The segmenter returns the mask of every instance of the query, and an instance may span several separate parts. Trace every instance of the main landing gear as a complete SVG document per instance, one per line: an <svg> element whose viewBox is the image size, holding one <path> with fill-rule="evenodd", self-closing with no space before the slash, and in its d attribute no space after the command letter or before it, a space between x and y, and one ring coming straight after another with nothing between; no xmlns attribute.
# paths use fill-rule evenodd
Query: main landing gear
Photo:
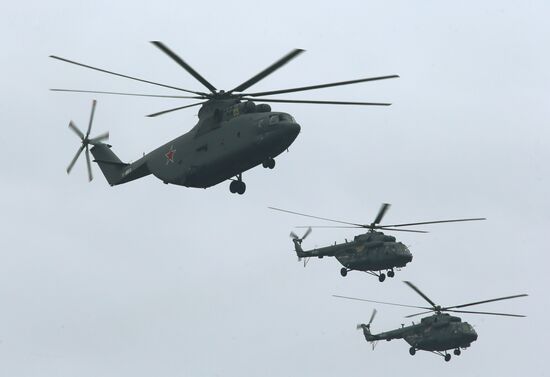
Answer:
<svg viewBox="0 0 550 377"><path fill-rule="evenodd" d="M447 353L447 351L443 352L445 353L438 351L430 351L433 353L442 356L446 362L449 362L451 359L451 354ZM415 355L416 352L416 348L414 347L410 347L409 351L410 355ZM457 356L461 354L461 350L458 348L453 351L454 355L456 355Z"/></svg>
<svg viewBox="0 0 550 377"><path fill-rule="evenodd" d="M379 282L381 282L385 281L386 277L386 274L382 272L378 272L378 273L371 271L364 271L367 273L374 276L378 277ZM387 277L392 278L395 276L395 271L394 273L393 269L389 269L388 271L387 269ZM345 269L342 269L341 272L342 276L345 276L342 271Z"/></svg>
<svg viewBox="0 0 550 377"><path fill-rule="evenodd" d="M386 274L382 273L383 272L377 273L370 271L364 271L374 276L377 276L379 281L382 282L386 279ZM345 267L341 267L340 273L342 277L346 277L348 272L352 270ZM391 278L395 276L395 274L393 270L388 270L387 272L387 276Z"/></svg>
<svg viewBox="0 0 550 377"><path fill-rule="evenodd" d="M233 193L237 193L240 195L244 194L246 190L246 185L242 180L242 173L237 175L237 180L233 180L230 184L230 192Z"/></svg>
<svg viewBox="0 0 550 377"><path fill-rule="evenodd" d="M265 168L273 169L275 167L276 163L274 159L273 158L269 158L261 164Z"/></svg>
<svg viewBox="0 0 550 377"><path fill-rule="evenodd" d="M439 351L430 351L433 353L442 356L446 362L449 362L451 359L451 354L447 353L447 351L444 351L444 353ZM460 355L460 349L455 349L454 352L455 355ZM457 352L458 350L458 354Z"/></svg>

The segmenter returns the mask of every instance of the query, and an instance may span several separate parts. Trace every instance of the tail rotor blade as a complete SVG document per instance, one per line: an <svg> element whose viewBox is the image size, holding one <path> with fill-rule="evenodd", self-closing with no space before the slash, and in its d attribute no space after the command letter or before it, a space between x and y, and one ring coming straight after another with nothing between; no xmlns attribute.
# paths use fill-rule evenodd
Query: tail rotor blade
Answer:
<svg viewBox="0 0 550 377"><path fill-rule="evenodd" d="M76 126L72 120L71 120L69 124L69 128L73 130L80 138L82 140L84 139L84 135Z"/></svg>
<svg viewBox="0 0 550 377"><path fill-rule="evenodd" d="M88 146L86 145L85 149L87 150L85 152L86 156L87 168L88 174L88 178L90 182L94 179L93 178L92 172L90 159Z"/></svg>
<svg viewBox="0 0 550 377"><path fill-rule="evenodd" d="M357 324L356 327L357 331L358 330L362 329L363 324Z"/></svg>
<svg viewBox="0 0 550 377"><path fill-rule="evenodd" d="M308 228L302 237L302 240L305 240L312 231L312 229L313 228L309 227Z"/></svg>
<svg viewBox="0 0 550 377"><path fill-rule="evenodd" d="M67 174L69 174L77 160L84 148L85 148L83 144L77 151L74 157L71 161L66 170L67 172Z"/></svg>
<svg viewBox="0 0 550 377"><path fill-rule="evenodd" d="M294 240L298 240L299 238L296 233L295 233L292 231L291 231L289 236Z"/></svg>
<svg viewBox="0 0 550 377"><path fill-rule="evenodd" d="M90 133L93 120L95 111L95 109L97 101L94 99L92 103L92 108L89 123L87 131L85 138L87 139Z"/></svg>
<svg viewBox="0 0 550 377"><path fill-rule="evenodd" d="M368 326L370 326L370 325L373 321L373 320L375 317L377 313L377 311L378 310L374 309L370 318L369 323L368 321Z"/></svg>

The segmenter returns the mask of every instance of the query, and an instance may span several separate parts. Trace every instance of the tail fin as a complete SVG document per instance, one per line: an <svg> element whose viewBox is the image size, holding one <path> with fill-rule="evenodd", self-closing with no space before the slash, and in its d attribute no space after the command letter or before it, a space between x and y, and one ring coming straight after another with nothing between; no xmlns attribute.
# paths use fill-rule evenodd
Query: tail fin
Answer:
<svg viewBox="0 0 550 377"><path fill-rule="evenodd" d="M369 342L373 342L373 341L377 340L372 334L370 331L370 326L365 324L358 324L357 327L357 329L362 329L366 340Z"/></svg>
<svg viewBox="0 0 550 377"><path fill-rule="evenodd" d="M128 166L129 164L122 162L110 148L110 145L105 144L101 143L94 146L91 150L91 152L95 159L94 161L98 164L104 175L106 179L111 186L122 183L123 174L124 168Z"/></svg>
<svg viewBox="0 0 550 377"><path fill-rule="evenodd" d="M303 258L308 256L307 253L305 253L301 246L301 240L299 239L292 239L292 240L294 244L296 253L298 257L299 258Z"/></svg>
<svg viewBox="0 0 550 377"><path fill-rule="evenodd" d="M295 250L297 255L299 259L302 258L312 256L302 250L301 244L303 240L307 238L310 233L311 233L312 229L313 228L309 227L301 238L299 237L293 232L290 233L290 236L295 246Z"/></svg>

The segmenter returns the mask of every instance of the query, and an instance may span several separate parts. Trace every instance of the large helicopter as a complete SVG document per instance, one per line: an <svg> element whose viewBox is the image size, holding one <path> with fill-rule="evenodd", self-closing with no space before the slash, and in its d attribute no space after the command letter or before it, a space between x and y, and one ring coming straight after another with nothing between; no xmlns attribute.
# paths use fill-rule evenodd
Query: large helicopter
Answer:
<svg viewBox="0 0 550 377"><path fill-rule="evenodd" d="M383 271L387 271L387 276L391 278L395 276L394 269L405 267L407 263L412 261L412 255L408 248L402 242L397 242L395 237L376 230L400 231L406 232L425 233L428 231L408 229L402 229L402 227L440 223L459 222L485 220L485 218L473 218L432 221L387 225L380 225L385 214L391 205L384 202L373 222L369 224L361 224L337 220L271 207L270 209L297 215L343 224L339 226L301 226L297 228L308 228L301 238L293 232L289 233L299 260L304 258L304 267L310 257L322 258L326 257L335 257L343 266L340 271L341 275L345 277L349 271L355 270L365 272L378 278L381 283L385 280L386 275ZM311 232L313 227L320 228L361 228L368 229L367 233L355 236L353 241L342 243L310 250L303 250L302 243Z"/></svg>
<svg viewBox="0 0 550 377"><path fill-rule="evenodd" d="M366 340L373 343L373 348L379 340L390 341L394 339L404 339L410 346L409 353L414 356L417 350L429 351L444 357L444 361L450 361L451 356L447 351L452 349L455 356L461 355L461 350L470 347L471 343L477 340L478 335L470 324L462 321L460 317L453 316L443 312L492 315L514 317L526 317L523 315L504 313L456 310L462 308L492 302L528 296L525 294L521 294L479 301L458 305L444 307L437 305L422 292L411 282L404 282L432 306L429 307L406 305L337 295L333 297L390 305L428 310L423 312L405 316L408 318L433 312L433 315L422 318L420 323L410 325L377 334L371 334L370 327L377 312L374 308L368 324L357 324L357 329L362 329Z"/></svg>
<svg viewBox="0 0 550 377"><path fill-rule="evenodd" d="M187 133L165 144L132 163L122 162L113 152L110 145L103 143L109 136L108 132L94 138L89 138L96 101L93 102L91 118L85 134L76 127L71 120L69 127L81 138L81 145L67 169L68 174L83 150L85 150L89 180L92 180L89 151L93 154L106 179L111 186L128 182L152 174L164 182L189 187L206 188L231 179L230 189L232 193L243 194L247 188L241 176L243 172L261 164L265 168L274 169L276 157L289 148L300 132L300 126L290 114L282 112L274 112L267 103L286 103L387 106L391 103L301 100L261 98L267 96L395 78L399 75L379 76L310 86L268 91L244 93L249 88L293 59L305 50L295 49L250 79L228 91L219 90L165 45L158 41L152 41L156 46L207 88L208 92L195 91L138 78L95 67L53 55L49 56L64 62L124 78L183 92L190 95L169 95L113 92L91 90L51 89L55 91L202 100L198 102L147 115L153 117L195 106L201 106L198 115L198 123ZM268 102L259 105L252 101Z"/></svg>

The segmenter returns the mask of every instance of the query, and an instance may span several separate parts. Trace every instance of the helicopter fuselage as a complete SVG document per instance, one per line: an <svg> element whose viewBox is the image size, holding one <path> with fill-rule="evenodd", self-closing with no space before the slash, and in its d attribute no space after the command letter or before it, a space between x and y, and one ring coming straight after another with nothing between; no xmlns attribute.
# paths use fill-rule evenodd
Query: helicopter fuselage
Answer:
<svg viewBox="0 0 550 377"><path fill-rule="evenodd" d="M244 103L233 101L229 104L224 101L212 101L208 106L204 104L199 114L199 122L192 130L154 150L133 163L124 165L118 181L108 183L115 185L128 182L148 174L152 174L164 182L188 187L207 188L234 177L281 154L293 143L300 131L300 127L288 113L264 111L254 111L255 105L249 105L249 112L243 111L250 102ZM91 150L103 171L102 149L106 146L96 146Z"/></svg>
<svg viewBox="0 0 550 377"><path fill-rule="evenodd" d="M460 318L446 314L435 314L431 316L423 318L420 323L377 334L371 334L367 327L363 325L363 329L366 340L370 341L399 339L403 339L415 349L429 351L445 351L450 349L467 348L477 339L478 335L470 324L466 322L462 322Z"/></svg>
<svg viewBox="0 0 550 377"><path fill-rule="evenodd" d="M345 267L350 270L369 271L376 271L404 267L408 262L412 261L412 255L406 246L400 242L396 242L395 236L387 236L380 232L368 232L368 233L356 236L353 241L347 242L310 250L296 250L299 257L316 257L321 258L326 256L330 257L334 257Z"/></svg>

